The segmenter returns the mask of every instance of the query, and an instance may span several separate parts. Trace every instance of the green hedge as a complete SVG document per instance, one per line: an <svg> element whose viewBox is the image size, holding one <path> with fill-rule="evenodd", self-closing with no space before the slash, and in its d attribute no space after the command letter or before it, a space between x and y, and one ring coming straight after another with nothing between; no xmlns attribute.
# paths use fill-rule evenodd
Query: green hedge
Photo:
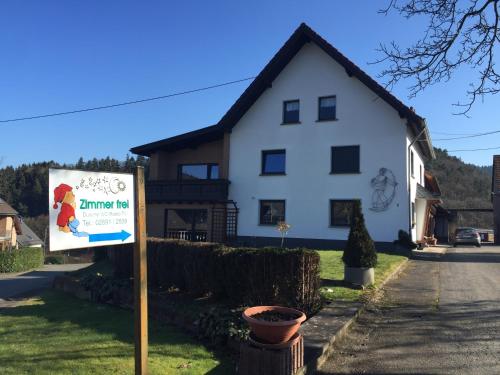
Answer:
<svg viewBox="0 0 500 375"><path fill-rule="evenodd" d="M44 254L42 248L31 247L33 248L29 248L17 249L6 251L0 251L0 273L20 272L28 270L42 266L44 261Z"/></svg>
<svg viewBox="0 0 500 375"><path fill-rule="evenodd" d="M209 295L219 299L226 299L235 304L247 306L252 305L281 305L298 308L309 314L319 309L320 299L319 289L320 285L320 258L317 252L305 249L256 248L232 248L210 243L196 243L178 240L148 239L148 286L153 289L164 289L175 288L196 296ZM122 278L133 277L132 246L122 246L110 249L110 258L115 268L116 276Z"/></svg>

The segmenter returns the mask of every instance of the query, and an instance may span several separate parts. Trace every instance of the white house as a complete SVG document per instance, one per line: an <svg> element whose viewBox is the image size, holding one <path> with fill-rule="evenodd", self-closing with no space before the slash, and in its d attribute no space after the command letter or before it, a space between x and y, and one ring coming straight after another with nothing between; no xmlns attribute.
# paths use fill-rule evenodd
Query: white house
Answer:
<svg viewBox="0 0 500 375"><path fill-rule="evenodd" d="M217 241L236 240L241 244L256 245L277 243L279 236L276 225L280 220L291 224L287 242L289 246L336 247L347 239L353 200L360 200L368 229L372 237L380 246L392 243L400 230L410 231L415 241L433 233L433 208L439 202L437 182L424 169L424 161L435 157L425 120L392 95L306 25L302 23L236 102L216 125L133 148L132 152L150 157L150 177L147 187L148 213L148 234L155 236Z"/></svg>

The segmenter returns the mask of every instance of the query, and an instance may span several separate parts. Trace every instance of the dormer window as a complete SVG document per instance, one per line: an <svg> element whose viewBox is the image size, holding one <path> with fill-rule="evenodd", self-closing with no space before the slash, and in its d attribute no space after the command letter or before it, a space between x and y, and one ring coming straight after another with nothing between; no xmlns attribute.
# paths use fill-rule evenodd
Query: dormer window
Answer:
<svg viewBox="0 0 500 375"><path fill-rule="evenodd" d="M318 121L327 121L336 120L336 96L326 96L318 98Z"/></svg>
<svg viewBox="0 0 500 375"><path fill-rule="evenodd" d="M300 107L300 101L298 100L289 100L291 101L287 101L283 102L283 119L282 123L284 124L288 124L299 123Z"/></svg>

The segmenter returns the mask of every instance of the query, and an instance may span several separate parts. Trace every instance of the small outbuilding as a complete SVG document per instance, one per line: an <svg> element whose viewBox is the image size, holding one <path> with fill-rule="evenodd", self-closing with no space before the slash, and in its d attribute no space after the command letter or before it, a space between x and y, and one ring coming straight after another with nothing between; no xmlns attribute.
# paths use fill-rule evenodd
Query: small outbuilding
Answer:
<svg viewBox="0 0 500 375"><path fill-rule="evenodd" d="M0 198L0 251L16 248L31 247L43 247L43 242L23 221L18 212L6 202Z"/></svg>

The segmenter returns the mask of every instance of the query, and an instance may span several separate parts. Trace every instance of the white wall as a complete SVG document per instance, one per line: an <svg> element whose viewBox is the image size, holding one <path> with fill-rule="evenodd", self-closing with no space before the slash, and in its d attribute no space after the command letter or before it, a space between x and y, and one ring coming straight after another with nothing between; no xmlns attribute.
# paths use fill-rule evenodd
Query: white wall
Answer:
<svg viewBox="0 0 500 375"><path fill-rule="evenodd" d="M414 229L416 234L416 237L412 237L413 241L421 240L423 236L424 232L425 216L426 212L427 202L425 199L416 199L415 205L416 209L416 221L417 219L416 225Z"/></svg>
<svg viewBox="0 0 500 375"><path fill-rule="evenodd" d="M265 91L234 128L231 134L229 177L231 181L229 195L239 205L238 234L244 236L267 236L278 237L275 227L259 226L259 199L286 199L286 221L293 226L288 237L324 239L347 239L348 228L329 228L329 199L361 199L368 229L373 239L377 241L394 241L399 229L408 230L408 211L406 163L406 124L396 111L355 78L347 75L345 70L313 43L305 45L272 84L272 88ZM371 180L382 166L392 170L398 183L396 197L387 211L375 212L370 210L372 195ZM330 175L331 146L360 145L360 174ZM262 150L286 148L286 176L260 176ZM327 122L317 122L318 96L337 95L337 121ZM282 101L300 98L300 125L282 125Z"/></svg>
<svg viewBox="0 0 500 375"><path fill-rule="evenodd" d="M423 179L424 174L425 170L424 165L424 160L419 148L415 144L411 146L411 151L413 151L414 157L414 173L412 176L409 168L407 173L410 174L411 198L411 203L415 203L421 200L416 200L416 196L417 184L425 186ZM423 222L426 216L420 213L416 203L417 218L417 225L413 226L411 235L413 241L419 240L421 236L423 226ZM406 154L408 151L408 147L415 137L408 132L407 133L407 139L406 141L407 145L406 150ZM420 173L420 167L422 167L422 178L421 180ZM408 225L405 229L407 231L408 229ZM419 227L417 231L417 226ZM425 206L424 211L425 213ZM406 184L407 187L407 181Z"/></svg>

